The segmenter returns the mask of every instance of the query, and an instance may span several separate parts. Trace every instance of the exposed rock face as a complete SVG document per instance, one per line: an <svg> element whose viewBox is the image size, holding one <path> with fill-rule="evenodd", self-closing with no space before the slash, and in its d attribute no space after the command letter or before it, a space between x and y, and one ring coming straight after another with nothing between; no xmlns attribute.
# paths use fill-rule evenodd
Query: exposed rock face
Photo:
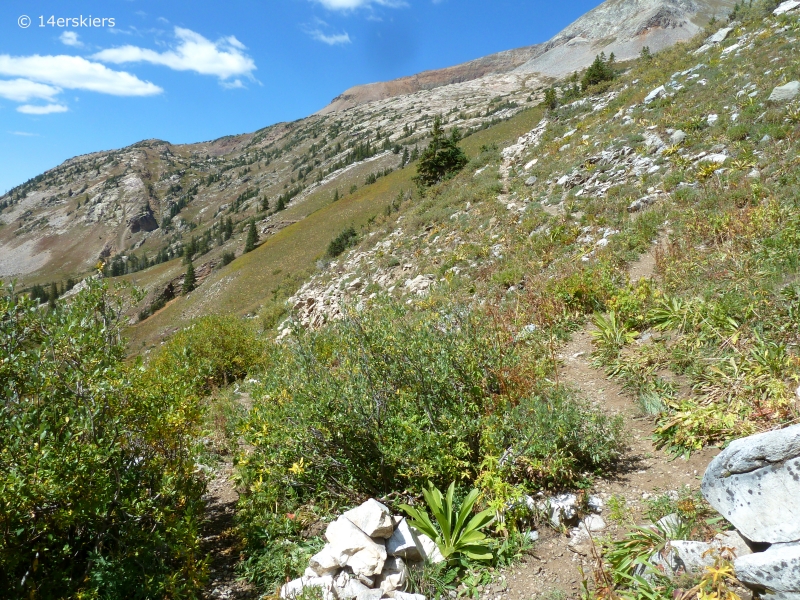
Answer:
<svg viewBox="0 0 800 600"><path fill-rule="evenodd" d="M780 430L764 433L735 441L711 462L703 478L702 491L708 501L749 540L757 542L778 543L795 542L800 540L800 437L800 424Z"/></svg>
<svg viewBox="0 0 800 600"><path fill-rule="evenodd" d="M541 53L520 67L518 71L535 72L550 76L559 77L588 66L601 51L608 55L613 52L618 60L629 60L639 55L643 47L647 46L653 51L657 51L692 37L700 31L705 21L715 14L718 18L732 9L734 2L726 0L719 2L711 2L707 0L609 0L581 17L545 44Z"/></svg>
<svg viewBox="0 0 800 600"><path fill-rule="evenodd" d="M446 85L474 80L491 73L506 73L525 63L538 52L539 46L528 46L487 56L458 65L441 69L425 71L418 74L389 81L354 86L332 100L330 104L317 113L322 115L345 110L362 104L431 89Z"/></svg>

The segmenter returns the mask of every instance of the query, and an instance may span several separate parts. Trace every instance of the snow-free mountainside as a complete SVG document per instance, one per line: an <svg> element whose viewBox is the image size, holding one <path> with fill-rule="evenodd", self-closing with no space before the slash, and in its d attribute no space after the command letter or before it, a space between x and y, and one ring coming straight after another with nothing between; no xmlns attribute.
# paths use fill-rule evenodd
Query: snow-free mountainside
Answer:
<svg viewBox="0 0 800 600"><path fill-rule="evenodd" d="M347 600L478 598L487 600L800 598L800 353L800 61L800 1L736 3L608 0L546 43L402 80L353 88L315 116L246 134L185 146L152 139L123 149L77 157L0 196L0 387L0 598L277 598Z"/></svg>

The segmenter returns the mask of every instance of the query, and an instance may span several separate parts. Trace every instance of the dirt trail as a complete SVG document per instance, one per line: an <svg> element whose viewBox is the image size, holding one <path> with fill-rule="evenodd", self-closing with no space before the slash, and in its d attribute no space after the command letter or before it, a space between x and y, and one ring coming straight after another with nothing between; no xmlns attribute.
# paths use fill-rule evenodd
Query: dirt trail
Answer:
<svg viewBox="0 0 800 600"><path fill-rule="evenodd" d="M214 469L213 477L209 483L204 498L206 502L206 514L202 529L202 550L204 555L209 557L209 581L202 595L203 600L248 600L260 597L250 583L237 580L235 569L241 555L241 539L236 535L235 526L236 509L239 496L233 481L233 464L230 456L225 456L223 462ZM252 400L247 393L236 394L236 402L248 411L252 406Z"/></svg>
<svg viewBox="0 0 800 600"><path fill-rule="evenodd" d="M608 526L607 533L613 536L625 530L609 519L608 500L611 496L624 499L632 517L637 523L641 522L645 499L667 491L678 490L686 486L696 490L708 464L719 451L713 448L693 454L689 459L672 457L662 450L656 449L651 440L653 427L651 419L644 417L632 398L614 381L607 378L604 373L591 365L592 341L590 325L573 335L571 341L559 352L560 370L560 381L577 389L594 404L607 410L609 414L618 414L622 416L629 446L617 470L596 482L592 492L604 500L603 518ZM490 599L527 600L538 597L557 598L579 598L582 579L580 568L589 576L591 572L591 560L568 549L569 538L548 528L540 528L541 539L536 545L532 556L505 574L506 584L489 595ZM651 250L632 265L629 271L633 279L652 277L655 269L654 252Z"/></svg>

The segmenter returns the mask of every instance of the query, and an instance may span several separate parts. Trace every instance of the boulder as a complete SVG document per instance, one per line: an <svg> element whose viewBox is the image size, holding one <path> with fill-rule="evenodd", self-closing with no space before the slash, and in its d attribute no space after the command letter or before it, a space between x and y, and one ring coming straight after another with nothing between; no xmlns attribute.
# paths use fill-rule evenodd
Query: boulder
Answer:
<svg viewBox="0 0 800 600"><path fill-rule="evenodd" d="M595 533L601 532L606 528L606 524L602 517L593 514L588 516L575 528L570 533L570 541L567 547L572 551L582 555L587 556L591 554L593 543L599 548L600 544L595 544L592 540Z"/></svg>
<svg viewBox="0 0 800 600"><path fill-rule="evenodd" d="M707 37L706 43L712 44L716 44L720 43L725 40L728 36L734 29L731 27L727 27L719 30L714 34L708 38Z"/></svg>
<svg viewBox="0 0 800 600"><path fill-rule="evenodd" d="M774 544L765 551L752 554L738 558L733 562L737 578L742 582L758 591L769 590L775 594L762 595L766 599L800 600L800 544Z"/></svg>
<svg viewBox="0 0 800 600"><path fill-rule="evenodd" d="M444 561L445 557L441 553L436 543L428 536L413 528L412 531L419 541L420 554L421 554L423 560L427 560L434 564L436 564Z"/></svg>
<svg viewBox="0 0 800 600"><path fill-rule="evenodd" d="M663 85L653 90L646 96L644 100L644 104L649 104L666 94L666 89Z"/></svg>
<svg viewBox="0 0 800 600"><path fill-rule="evenodd" d="M397 590L401 590L405 587L407 578L407 569L403 560L398 557L389 557L385 563L382 571L380 575L376 580L375 587L380 589L384 595Z"/></svg>
<svg viewBox="0 0 800 600"><path fill-rule="evenodd" d="M335 548L329 543L318 553L310 558L309 565L309 569L318 577L335 574L347 563L348 555Z"/></svg>
<svg viewBox="0 0 800 600"><path fill-rule="evenodd" d="M357 600L380 600L383 596L383 592L379 589L370 589L368 588L364 591L360 592L356 599Z"/></svg>
<svg viewBox="0 0 800 600"><path fill-rule="evenodd" d="M334 580L330 575L325 577L311 578L305 577L294 580L282 586L280 593L280 598L292 599L302 594L304 588L317 588L321 590L323 600L336 600L336 596L334 590Z"/></svg>
<svg viewBox="0 0 800 600"><path fill-rule="evenodd" d="M781 86L775 87L768 99L770 102L787 102L792 100L800 94L800 81L793 81Z"/></svg>
<svg viewBox="0 0 800 600"><path fill-rule="evenodd" d="M386 548L388 556L399 556L411 562L423 560L418 541L407 522L403 517L397 525L392 535L386 543Z"/></svg>
<svg viewBox="0 0 800 600"><path fill-rule="evenodd" d="M354 578L349 574L343 571L334 580L334 590L339 600L351 600L359 597L360 594L368 593L373 591L357 579Z"/></svg>
<svg viewBox="0 0 800 600"><path fill-rule="evenodd" d="M525 181L525 185L530 186L531 186L535 185L538 180L536 176L531 176Z"/></svg>
<svg viewBox="0 0 800 600"><path fill-rule="evenodd" d="M800 541L800 505L797 501L800 496L800 425L794 425L780 430L759 434L734 441L712 461L705 473L701 487L703 495L710 504L740 531L745 538L755 542L780 543Z"/></svg>
<svg viewBox="0 0 800 600"><path fill-rule="evenodd" d="M712 551L715 546L705 542L685 540L672 540L663 550L652 555L649 561L665 574L671 576L700 573L708 566L713 566L717 553Z"/></svg>
<svg viewBox="0 0 800 600"><path fill-rule="evenodd" d="M552 497L545 502L543 508L546 509L551 525L556 528L560 527L562 522L566 523L574 520L577 515L577 497L573 494L566 493Z"/></svg>
<svg viewBox="0 0 800 600"><path fill-rule="evenodd" d="M415 594L403 592L399 592L395 591L391 597L395 600L426 600L425 596L421 594Z"/></svg>
<svg viewBox="0 0 800 600"><path fill-rule="evenodd" d="M733 554L733 557L742 557L753 553L746 540L735 530L733 531L728 531L715 535L712 545L719 548L729 554Z"/></svg>
<svg viewBox="0 0 800 600"><path fill-rule="evenodd" d="M800 1L796 0L788 0L781 3L773 12L774 15L781 15L796 9L800 6Z"/></svg>
<svg viewBox="0 0 800 600"><path fill-rule="evenodd" d="M704 163L710 163L723 164L730 158L727 154L715 153L713 154L709 154L699 159L699 162Z"/></svg>
<svg viewBox="0 0 800 600"><path fill-rule="evenodd" d="M393 532L393 524L391 514L387 507L373 499L369 500L357 507L344 513L344 516L370 537L389 538Z"/></svg>
<svg viewBox="0 0 800 600"><path fill-rule="evenodd" d="M680 145L687 138L687 134L681 130L677 130L670 136L670 143L673 145Z"/></svg>
<svg viewBox="0 0 800 600"><path fill-rule="evenodd" d="M334 556L346 555L345 565L350 567L356 575L362 575L366 577L370 577L381 572L384 562L387 557L385 546L383 542L374 540L370 537L343 515L328 525L325 535L331 546L330 551Z"/></svg>

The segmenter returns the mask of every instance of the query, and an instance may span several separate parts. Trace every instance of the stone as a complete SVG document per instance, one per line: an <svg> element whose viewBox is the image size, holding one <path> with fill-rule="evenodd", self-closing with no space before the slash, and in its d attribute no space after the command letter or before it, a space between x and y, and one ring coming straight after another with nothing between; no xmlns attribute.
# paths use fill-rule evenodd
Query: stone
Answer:
<svg viewBox="0 0 800 600"><path fill-rule="evenodd" d="M760 179L761 175L761 172L757 169L753 168L748 174L747 177L751 179Z"/></svg>
<svg viewBox="0 0 800 600"><path fill-rule="evenodd" d="M719 30L714 34L707 39L706 43L712 44L716 44L720 43L725 40L728 36L734 29L731 27L727 27Z"/></svg>
<svg viewBox="0 0 800 600"><path fill-rule="evenodd" d="M391 514L387 507L373 499L370 499L361 505L344 513L343 516L349 520L370 537L389 538L393 532L393 524Z"/></svg>
<svg viewBox="0 0 800 600"><path fill-rule="evenodd" d="M796 502L800 495L800 424L781 429L751 436L734 441L709 464L703 479L701 490L707 501L748 539L754 542L780 543L800 541L800 503Z"/></svg>
<svg viewBox="0 0 800 600"><path fill-rule="evenodd" d="M367 588L367 589L359 593L355 600L380 600L383 596L383 592L379 589L371 589Z"/></svg>
<svg viewBox="0 0 800 600"><path fill-rule="evenodd" d="M323 600L336 600L336 596L334 590L334 580L331 576L312 578L303 577L303 578L294 580L281 587L280 598L291 599L301 595L304 588L317 588L321 590Z"/></svg>
<svg viewBox="0 0 800 600"><path fill-rule="evenodd" d="M552 525L556 528L560 527L562 522L571 522L577 515L577 497L573 494L566 493L552 497L545 502L545 507L548 512L548 517Z"/></svg>
<svg viewBox="0 0 800 600"><path fill-rule="evenodd" d="M408 575L406 566L403 560L398 557L389 557L386 561L383 569L380 575L376 580L375 587L380 589L384 595L397 590L401 590L405 587Z"/></svg>
<svg viewBox="0 0 800 600"><path fill-rule="evenodd" d="M644 100L644 104L649 104L666 94L666 89L663 85L653 90L646 96Z"/></svg>
<svg viewBox="0 0 800 600"><path fill-rule="evenodd" d="M354 578L346 572L342 571L334 580L334 590L339 600L351 600L357 598L361 594L373 591L357 579Z"/></svg>
<svg viewBox="0 0 800 600"><path fill-rule="evenodd" d="M392 535L386 543L387 554L390 556L399 556L411 562L423 560L418 541L404 517L397 525Z"/></svg>
<svg viewBox="0 0 800 600"><path fill-rule="evenodd" d="M419 541L420 554L422 555L422 560L427 560L434 564L436 564L444 561L445 557L441 553L436 543L428 536L415 529L411 529Z"/></svg>
<svg viewBox="0 0 800 600"><path fill-rule="evenodd" d="M761 596L766 599L789 598L800 598L800 544L774 544L765 551L752 554L738 558L734 561L734 568L738 579L742 582L758 591L769 590L776 593Z"/></svg>
<svg viewBox="0 0 800 600"><path fill-rule="evenodd" d="M658 135L653 132L646 132L644 135L644 140L645 146L649 149L651 153L662 150L667 146L662 139Z"/></svg>
<svg viewBox="0 0 800 600"><path fill-rule="evenodd" d="M712 545L705 542L686 540L672 540L663 550L652 555L649 561L666 575L673 576L686 573L690 574L703 572L705 567L714 565L716 554Z"/></svg>
<svg viewBox="0 0 800 600"><path fill-rule="evenodd" d="M309 562L309 569L318 577L326 575L332 575L345 566L348 555L338 551L329 543L325 545L321 551L312 557Z"/></svg>
<svg viewBox="0 0 800 600"><path fill-rule="evenodd" d="M771 102L787 102L792 100L800 94L800 81L793 81L781 86L775 87L768 99Z"/></svg>
<svg viewBox="0 0 800 600"><path fill-rule="evenodd" d="M335 555L347 555L345 565L350 567L356 575L370 577L381 572L387 556L384 543L375 541L343 515L335 521L329 524L325 534L326 539L331 543L331 552Z"/></svg>
<svg viewBox="0 0 800 600"><path fill-rule="evenodd" d="M670 137L670 143L673 145L679 145L685 141L687 134L681 130L676 130Z"/></svg>
<svg viewBox="0 0 800 600"><path fill-rule="evenodd" d="M738 531L733 530L720 533L715 536L712 545L733 554L736 557L742 557L753 553L747 542Z"/></svg>
<svg viewBox="0 0 800 600"><path fill-rule="evenodd" d="M660 519L656 522L656 528L663 532L668 539L674 539L678 534L683 523L678 514L676 513L671 513Z"/></svg>
<svg viewBox="0 0 800 600"><path fill-rule="evenodd" d="M730 158L727 154L715 153L713 154L709 154L700 158L698 162L705 163L710 163L723 164Z"/></svg>
<svg viewBox="0 0 800 600"><path fill-rule="evenodd" d="M535 185L538 180L539 179L535 176L531 176L525 181L525 185L530 186L531 186Z"/></svg>
<svg viewBox="0 0 800 600"><path fill-rule="evenodd" d="M421 594L416 594L396 591L392 596L395 600L426 600L425 596Z"/></svg>
<svg viewBox="0 0 800 600"><path fill-rule="evenodd" d="M573 551L584 556L589 556L592 552L592 547L594 543L592 540L593 534L602 531L607 527L604 521L599 515L589 515L581 522L579 526L571 530L568 548Z"/></svg>
<svg viewBox="0 0 800 600"><path fill-rule="evenodd" d="M711 126L715 125L718 121L720 117L716 114L709 114L706 120L708 125Z"/></svg>
<svg viewBox="0 0 800 600"><path fill-rule="evenodd" d="M800 6L800 1L796 0L788 0L781 3L773 12L774 15L781 15L796 9Z"/></svg>

